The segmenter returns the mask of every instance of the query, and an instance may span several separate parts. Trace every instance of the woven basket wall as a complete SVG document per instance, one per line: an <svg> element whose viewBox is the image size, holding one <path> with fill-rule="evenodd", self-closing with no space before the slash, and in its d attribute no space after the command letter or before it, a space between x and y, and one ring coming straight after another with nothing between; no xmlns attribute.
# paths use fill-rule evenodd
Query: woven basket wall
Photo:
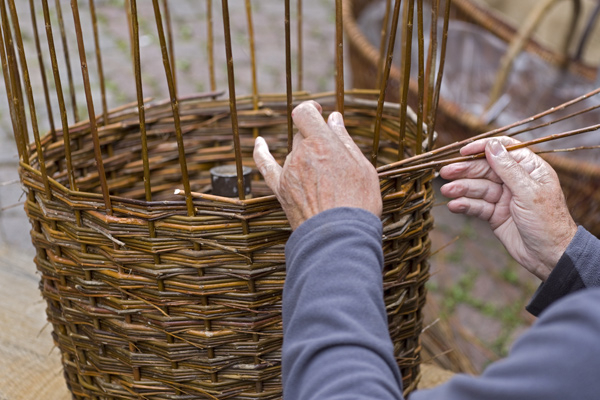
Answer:
<svg viewBox="0 0 600 400"><path fill-rule="evenodd" d="M24 23L27 5L14 0L0 1L2 67L16 144L20 155L19 173L27 195L25 209L32 225L31 235L37 254L35 259L55 343L61 352L65 378L74 399L126 399L175 400L208 398L281 399L281 299L285 276L285 243L292 231L282 209L258 173L251 154L256 135L264 137L277 160L283 164L289 148L291 107L311 98L323 104L324 118L343 104L346 127L364 153L372 156L375 125L381 126L376 151L378 167L397 162L401 127L405 124L403 157L410 156L420 134L415 113L398 105L355 98L352 91L343 92L343 73L329 78L338 88L336 93L315 94L279 87L280 94L261 94L252 78L254 94L243 97L234 95L233 62L218 66L221 77L227 69L229 99L211 82L211 92L191 95L189 82L176 82L173 38L166 0L153 0L157 31L167 28L149 47L156 56L145 60L140 55L138 24L148 32L151 28L134 20L136 0L126 0L126 9L104 5L110 29L98 32L93 0L63 4L64 15L46 0L30 2L32 23ZM385 296L390 332L405 388L413 388L419 373L421 329L430 244L433 170L426 169L381 180ZM210 168L222 165L252 168L252 194L240 200L212 194ZM127 32L124 16L129 16L128 49L102 48L105 70L127 75L137 96L117 103L102 90L108 86L102 75L101 41L123 28ZM148 99L160 74L149 79L140 72L163 61L163 98ZM281 48L282 62L266 67L280 69L290 64L290 54ZM231 39L227 39L208 44L231 51ZM140 3L140 15L152 16L152 8ZM78 6L93 24L81 23ZM71 56L72 70L68 71L62 54ZM251 34L252 73L261 69L255 65ZM331 61L340 47L331 41ZM227 34L229 21L223 18L222 27ZM431 138L425 139L423 149L428 151ZM90 82L89 76L97 73L101 77ZM88 108L77 107L75 97ZM341 33L341 20L335 24Z"/></svg>

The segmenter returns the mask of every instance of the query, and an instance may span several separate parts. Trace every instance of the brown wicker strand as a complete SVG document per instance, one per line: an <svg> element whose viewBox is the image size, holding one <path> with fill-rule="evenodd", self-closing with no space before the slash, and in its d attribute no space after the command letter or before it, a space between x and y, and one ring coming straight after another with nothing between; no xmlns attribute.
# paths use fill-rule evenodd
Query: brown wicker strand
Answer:
<svg viewBox="0 0 600 400"><path fill-rule="evenodd" d="M399 19L401 1L397 0L394 7L391 28L386 57L385 58L385 67L379 88L379 92L373 137L373 143L371 153L371 162L376 167L379 150L379 146L381 126L381 121L386 91L393 58L393 52ZM400 142L404 139L400 136Z"/></svg>
<svg viewBox="0 0 600 400"><path fill-rule="evenodd" d="M398 159L401 160L405 158L405 153L406 149L405 144L406 115L406 111L408 107L408 98L411 64L412 42L414 11L414 0L408 0L405 4L404 14L405 20L403 26L404 28L402 38L403 39L402 46L403 52L402 59L403 61L401 71L402 82L400 96L401 111L400 124L400 138L398 150Z"/></svg>
<svg viewBox="0 0 600 400"><path fill-rule="evenodd" d="M112 208L108 184L103 162L95 112L86 57L85 48L77 0L71 0L72 11L75 25L80 60L83 80L91 132L94 146L94 155L103 193L104 202L108 215L112 215Z"/></svg>
<svg viewBox="0 0 600 400"><path fill-rule="evenodd" d="M186 203L189 216L193 216L195 213L192 201L188 172L188 168L186 159L180 119L179 106L173 73L174 65L171 65L165 37L162 19L158 0L153 0L153 5L157 29L159 37L164 68L168 85L175 128L180 166L184 188L186 196Z"/></svg>
<svg viewBox="0 0 600 400"><path fill-rule="evenodd" d="M76 122L80 121L78 109L72 70L70 59L68 43L67 39L62 11L62 7L59 0L55 0L56 16L58 20L63 51L65 62L65 66L67 73L67 78L69 86L69 90L74 121Z"/></svg>
<svg viewBox="0 0 600 400"><path fill-rule="evenodd" d="M293 138L292 103L293 99L292 90L291 54L291 52L290 9L290 0L285 0L284 9L284 20L285 42L286 87L287 115L287 133L288 137L287 144L287 150L289 154L292 151L293 145Z"/></svg>
<svg viewBox="0 0 600 400"><path fill-rule="evenodd" d="M34 40L38 59L40 74L42 81L45 102L48 115L49 128L52 135L53 140L56 140L56 133L52 108L49 92L47 78L41 47L39 36L35 6L33 0L29 1Z"/></svg>

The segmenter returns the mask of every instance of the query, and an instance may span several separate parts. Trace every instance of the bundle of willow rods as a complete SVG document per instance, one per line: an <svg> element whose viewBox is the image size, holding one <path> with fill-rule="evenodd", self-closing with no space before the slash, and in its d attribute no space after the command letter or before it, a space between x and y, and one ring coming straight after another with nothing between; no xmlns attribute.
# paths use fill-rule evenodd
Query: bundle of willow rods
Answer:
<svg viewBox="0 0 600 400"><path fill-rule="evenodd" d="M379 91L345 90L343 68L342 1L336 0L336 35L332 55L336 63L335 93L311 94L302 91L302 2L298 0L298 91L292 91L290 0L286 0L282 26L285 31L285 94L260 94L256 80L257 65L250 2L246 0L253 94L237 97L228 0L222 0L224 44L228 82L228 99L216 88L213 39L207 45L211 92L185 97L178 95L174 38L167 0L152 2L168 95L166 101L145 99L137 0L124 2L129 27L131 50L122 65L132 64L137 101L109 109L94 0L89 0L92 38L84 36L78 0L71 0L73 30L69 30L58 0L52 8L47 0L41 0L46 41L36 19L41 4L30 0L31 31L20 24L15 0L0 0L0 54L13 131L20 159L20 176L27 195L25 209L32 223L31 237L37 251L35 261L41 276L40 290L47 303L53 338L61 353L66 381L75 399L170 399L215 398L265 399L280 398L281 296L285 275L284 246L291 230L282 209L257 172L252 158L253 139L260 134L266 139L275 157L282 163L291 148L294 132L290 110L301 101L315 99L323 105L325 117L334 110L342 112L350 134L374 165L383 167L430 150L434 140L433 117L440 80L430 79L420 92L420 106L413 112L404 102L400 105L383 102L393 54L390 44ZM419 372L421 331L429 265L433 167L390 178L382 175L380 182L383 210L384 293L392 341L405 388L411 388ZM32 63L22 37L34 38L50 131L41 135L32 84ZM212 192L209 169L217 165L236 165L239 199L220 197ZM68 45L69 31L77 40L75 59L79 60L88 119L80 117ZM94 46L102 110L97 116L86 54ZM251 197L244 193L242 173L244 166L254 169ZM66 67L61 67L54 35L60 29ZM212 0L207 0L208 32L212 39ZM436 72L424 60L425 48L420 46L420 69ZM393 29L399 26L399 1L395 6ZM415 5L422 14L422 0ZM363 99L375 95L377 102Z"/></svg>

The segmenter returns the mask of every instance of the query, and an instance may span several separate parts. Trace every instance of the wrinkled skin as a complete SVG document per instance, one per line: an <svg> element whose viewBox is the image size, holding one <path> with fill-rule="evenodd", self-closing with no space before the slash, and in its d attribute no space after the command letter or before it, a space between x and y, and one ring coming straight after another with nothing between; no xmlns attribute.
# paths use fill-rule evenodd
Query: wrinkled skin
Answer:
<svg viewBox="0 0 600 400"><path fill-rule="evenodd" d="M448 165L440 169L442 178L453 181L441 187L442 195L454 199L447 204L450 211L477 217L490 223L492 230L515 260L532 273L545 281L576 233L577 228L568 211L563 193L555 171L541 158L527 149L518 149L509 153L504 146L519 143L516 139L505 137L477 141L467 145L461 149L461 155L469 155L479 153L485 150L486 159Z"/></svg>
<svg viewBox="0 0 600 400"><path fill-rule="evenodd" d="M292 118L299 131L294 138L292 152L287 156L283 168L278 164L270 153L266 142L261 136L256 139L254 151L254 159L267 184L278 198L294 230L305 221L323 211L338 207L351 207L364 209L380 217L382 210L382 205L377 172L353 141L346 130L340 113L335 112L330 115L326 124L321 114L322 110L320 105L312 100L299 105L293 110Z"/></svg>

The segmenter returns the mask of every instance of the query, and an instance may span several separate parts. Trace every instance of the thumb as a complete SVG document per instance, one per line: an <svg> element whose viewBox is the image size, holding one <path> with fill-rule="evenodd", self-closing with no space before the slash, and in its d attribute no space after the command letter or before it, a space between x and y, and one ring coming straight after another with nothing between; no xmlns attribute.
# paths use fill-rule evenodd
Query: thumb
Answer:
<svg viewBox="0 0 600 400"><path fill-rule="evenodd" d="M255 141L255 145L253 153L253 157L258 169L264 178L266 183L273 192L278 195L279 184L282 171L282 167L279 165L270 152L267 143L260 135Z"/></svg>
<svg viewBox="0 0 600 400"><path fill-rule="evenodd" d="M487 144L485 148L486 158L491 168L514 195L518 196L530 191L534 182L529 174L511 155L506 149L500 140L492 139Z"/></svg>

